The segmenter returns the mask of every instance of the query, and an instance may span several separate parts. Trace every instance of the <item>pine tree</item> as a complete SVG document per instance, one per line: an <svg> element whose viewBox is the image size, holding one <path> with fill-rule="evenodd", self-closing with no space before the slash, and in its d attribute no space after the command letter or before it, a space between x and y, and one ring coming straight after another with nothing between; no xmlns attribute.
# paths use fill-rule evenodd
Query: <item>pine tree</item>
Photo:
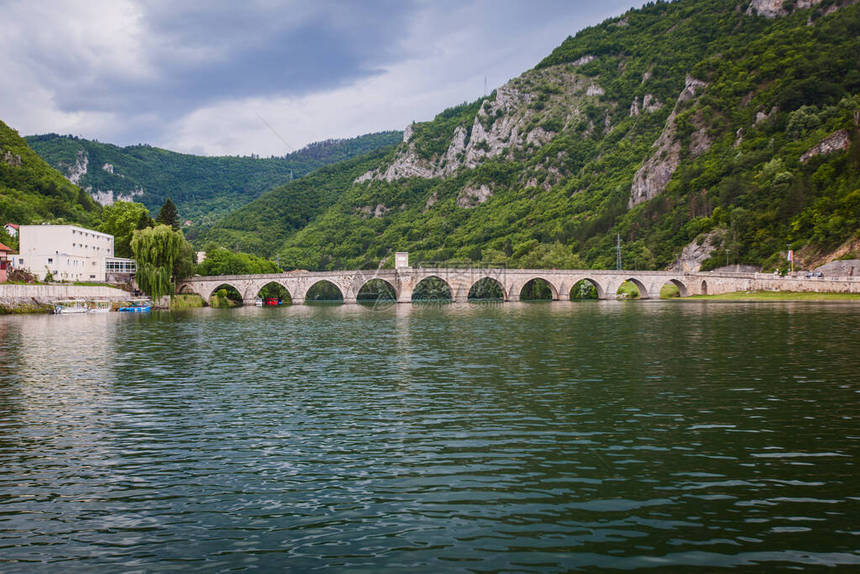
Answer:
<svg viewBox="0 0 860 574"><path fill-rule="evenodd" d="M160 210L156 221L161 224L169 225L174 230L179 230L179 220L176 207L169 197L168 197L160 209Z"/></svg>

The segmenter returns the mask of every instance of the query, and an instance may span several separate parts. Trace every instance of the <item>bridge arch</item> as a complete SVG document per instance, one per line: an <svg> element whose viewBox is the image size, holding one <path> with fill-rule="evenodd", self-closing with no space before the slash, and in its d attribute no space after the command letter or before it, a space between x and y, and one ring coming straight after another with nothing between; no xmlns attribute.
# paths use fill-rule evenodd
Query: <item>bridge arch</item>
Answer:
<svg viewBox="0 0 860 574"><path fill-rule="evenodd" d="M536 275L525 280L519 288L518 293L520 300L550 300L555 301L559 299L559 290L552 282L544 277Z"/></svg>
<svg viewBox="0 0 860 574"><path fill-rule="evenodd" d="M448 282L436 275L431 275L421 279L412 290L411 302L432 301L453 301L454 295L454 291L452 287Z"/></svg>
<svg viewBox="0 0 860 574"><path fill-rule="evenodd" d="M307 290L304 299L306 303L311 302L343 302L345 297L343 288L331 281L326 279L321 279L314 282Z"/></svg>
<svg viewBox="0 0 860 574"><path fill-rule="evenodd" d="M376 277L367 280L356 290L356 300L360 303L373 303L383 301L397 302L398 294L396 288L387 280Z"/></svg>
<svg viewBox="0 0 860 574"><path fill-rule="evenodd" d="M634 277L629 277L624 280L624 282L629 282L636 286L639 293L639 299L649 299L650 295L647 289L642 281Z"/></svg>
<svg viewBox="0 0 860 574"><path fill-rule="evenodd" d="M606 299L606 290L598 281L590 277L578 277L574 282L570 290L570 300L590 299L594 298L601 299ZM586 294L589 286L596 292L596 297L591 297L590 295Z"/></svg>
<svg viewBox="0 0 860 574"><path fill-rule="evenodd" d="M689 291L686 285L680 280L675 278L671 278L662 285L659 295L660 297L664 297L664 288L670 286L674 286L677 290L677 295L673 294L669 297L685 297L689 295Z"/></svg>
<svg viewBox="0 0 860 574"><path fill-rule="evenodd" d="M259 282L250 286L248 290L244 295L245 299L248 300L257 298L268 299L276 298L281 300L285 303L292 303L292 294L287 286L281 281L274 279L265 283Z"/></svg>
<svg viewBox="0 0 860 574"><path fill-rule="evenodd" d="M497 300L508 301L508 294L500 281L490 276L483 276L472 283L468 291L467 300Z"/></svg>
<svg viewBox="0 0 860 574"><path fill-rule="evenodd" d="M226 300L219 303L229 306L242 306L244 299L242 286L229 281L224 281L211 288L204 298L205 305L213 306L213 299L221 290L225 290L225 298L233 302L228 305Z"/></svg>
<svg viewBox="0 0 860 574"><path fill-rule="evenodd" d="M191 284L187 283L183 283L178 286L177 290L177 294L183 294L190 295L192 294L200 296L200 295Z"/></svg>

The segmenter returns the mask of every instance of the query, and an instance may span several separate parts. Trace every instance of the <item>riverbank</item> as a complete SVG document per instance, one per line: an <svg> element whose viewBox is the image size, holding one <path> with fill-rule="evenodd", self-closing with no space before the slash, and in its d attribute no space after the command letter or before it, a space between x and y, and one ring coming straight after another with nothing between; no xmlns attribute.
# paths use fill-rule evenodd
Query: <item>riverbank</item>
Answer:
<svg viewBox="0 0 860 574"><path fill-rule="evenodd" d="M736 292L714 295L697 295L684 298L684 300L714 300L737 301L860 301L860 294L852 293L789 292L775 291L754 291L752 292Z"/></svg>
<svg viewBox="0 0 860 574"><path fill-rule="evenodd" d="M100 301L105 301L118 304L128 302L132 297L131 293L121 289L104 285L42 284L0 284L0 314L51 313L57 301L65 300Z"/></svg>

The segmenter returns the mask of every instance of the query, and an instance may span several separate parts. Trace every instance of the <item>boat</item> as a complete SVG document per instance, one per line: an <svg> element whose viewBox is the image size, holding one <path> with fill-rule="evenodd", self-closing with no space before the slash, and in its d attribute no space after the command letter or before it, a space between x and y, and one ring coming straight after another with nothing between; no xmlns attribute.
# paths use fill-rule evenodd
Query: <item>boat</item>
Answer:
<svg viewBox="0 0 860 574"><path fill-rule="evenodd" d="M257 298L256 300L255 298L255 306L260 307L264 306L263 305L263 301L261 298Z"/></svg>
<svg viewBox="0 0 860 574"><path fill-rule="evenodd" d="M130 312L134 313L151 312L151 303L147 300L132 300L130 306L120 307L119 312Z"/></svg>
<svg viewBox="0 0 860 574"><path fill-rule="evenodd" d="M79 300L60 300L55 303L53 313L56 314L65 314L86 313L89 311L85 301Z"/></svg>

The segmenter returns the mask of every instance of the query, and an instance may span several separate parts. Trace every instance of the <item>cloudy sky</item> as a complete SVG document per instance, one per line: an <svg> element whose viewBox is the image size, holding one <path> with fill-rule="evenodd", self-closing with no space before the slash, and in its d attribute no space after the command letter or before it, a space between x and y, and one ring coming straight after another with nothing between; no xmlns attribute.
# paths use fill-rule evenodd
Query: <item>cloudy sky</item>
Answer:
<svg viewBox="0 0 860 574"><path fill-rule="evenodd" d="M360 0L349 1L203 0L0 0L0 118L24 135L52 132L67 133L121 145L147 143L178 151L201 154L282 155L314 141L402 128L412 121L426 121L445 108L483 95L485 78L489 91L535 65L570 34L643 2L634 0Z"/></svg>

